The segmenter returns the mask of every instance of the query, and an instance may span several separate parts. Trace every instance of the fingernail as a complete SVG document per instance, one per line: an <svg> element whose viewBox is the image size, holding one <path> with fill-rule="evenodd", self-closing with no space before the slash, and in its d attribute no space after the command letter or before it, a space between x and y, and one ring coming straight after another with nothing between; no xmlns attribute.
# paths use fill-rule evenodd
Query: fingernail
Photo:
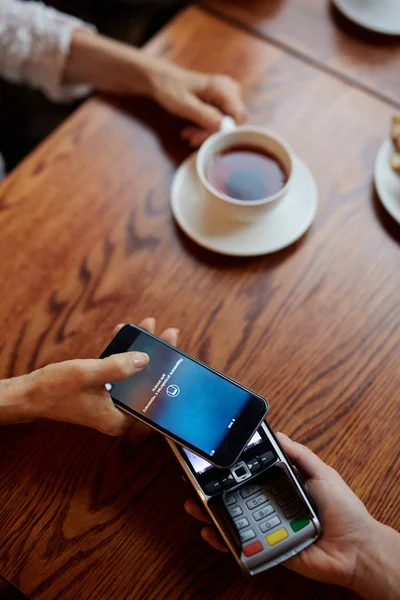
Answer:
<svg viewBox="0 0 400 600"><path fill-rule="evenodd" d="M278 432L277 435L282 438L290 441L290 438L285 434L281 432Z"/></svg>
<svg viewBox="0 0 400 600"><path fill-rule="evenodd" d="M145 353L139 352L134 352L133 354L132 352L132 357L134 364L136 368L142 368L146 366L149 363L150 359L149 355Z"/></svg>
<svg viewBox="0 0 400 600"><path fill-rule="evenodd" d="M171 328L171 330L176 334L174 335L178 336L180 332L180 329L178 328Z"/></svg>

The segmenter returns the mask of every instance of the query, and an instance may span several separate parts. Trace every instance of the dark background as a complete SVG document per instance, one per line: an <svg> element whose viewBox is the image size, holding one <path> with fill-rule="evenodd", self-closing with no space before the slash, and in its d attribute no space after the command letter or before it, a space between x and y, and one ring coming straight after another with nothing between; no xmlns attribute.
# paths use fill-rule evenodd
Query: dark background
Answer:
<svg viewBox="0 0 400 600"><path fill-rule="evenodd" d="M4 156L7 172L11 171L22 159L30 151L62 122L83 100L66 104L55 104L46 99L42 93L24 86L13 85L0 79L0 151ZM180 9L190 2L183 0L50 0L45 2L61 11L78 17L96 26L101 33L135 46L140 47Z"/></svg>
<svg viewBox="0 0 400 600"><path fill-rule="evenodd" d="M28 600L26 596L21 592L19 591L5 580L5 579L0 576L0 600Z"/></svg>

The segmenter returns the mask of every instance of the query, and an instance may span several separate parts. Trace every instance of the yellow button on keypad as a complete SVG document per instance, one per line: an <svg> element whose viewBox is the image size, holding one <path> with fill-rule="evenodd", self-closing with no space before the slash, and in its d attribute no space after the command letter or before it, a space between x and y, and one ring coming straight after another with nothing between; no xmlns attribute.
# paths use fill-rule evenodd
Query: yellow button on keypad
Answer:
<svg viewBox="0 0 400 600"><path fill-rule="evenodd" d="M284 528L280 528L280 529L269 535L265 538L269 546L272 546L280 542L288 537L288 534L286 529Z"/></svg>

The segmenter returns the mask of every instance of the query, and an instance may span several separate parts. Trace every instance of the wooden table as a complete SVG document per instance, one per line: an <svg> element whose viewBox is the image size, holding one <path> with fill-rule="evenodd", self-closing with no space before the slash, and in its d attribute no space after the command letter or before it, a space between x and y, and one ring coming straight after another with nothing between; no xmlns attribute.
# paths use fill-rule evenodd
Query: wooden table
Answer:
<svg viewBox="0 0 400 600"><path fill-rule="evenodd" d="M400 37L378 35L354 24L339 13L330 0L203 0L204 4L214 12L239 24L277 46L320 69L355 85L400 108L400 79L399 75L400 53Z"/></svg>
<svg viewBox="0 0 400 600"><path fill-rule="evenodd" d="M314 172L320 195L319 214L310 232L294 246L272 256L248 260L221 257L199 249L175 227L169 207L169 190L176 167L189 152L176 136L180 124L144 102L112 103L103 99L90 99L0 186L1 322L0 376L12 376L70 356L97 356L109 340L114 323L157 314L160 326L181 326L181 347L269 397L271 426L309 445L341 473L375 517L396 528L400 525L399 499L395 484L398 464L400 312L399 246L400 228L383 212L373 192L372 173L375 155L388 128L390 106L287 53L192 6L179 15L149 44L148 51L197 69L228 72L242 80L252 122L267 125L282 134ZM183 513L183 502L189 493L163 440L136 427L126 440L118 440L72 425L44 422L0 429L0 573L35 600L209 599L230 600L351 598L352 593L304 579L280 567L250 580L241 574L230 557L210 550L198 535L200 525Z"/></svg>

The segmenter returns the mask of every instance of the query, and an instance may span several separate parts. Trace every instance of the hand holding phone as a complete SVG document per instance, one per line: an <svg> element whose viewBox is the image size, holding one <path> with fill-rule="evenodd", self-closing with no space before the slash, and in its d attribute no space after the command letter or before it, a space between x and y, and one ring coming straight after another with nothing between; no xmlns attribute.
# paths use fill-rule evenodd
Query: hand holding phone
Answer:
<svg viewBox="0 0 400 600"><path fill-rule="evenodd" d="M47 365L26 375L11 378L0 382L2 401L0 405L0 423L4 424L26 422L44 418L76 424L92 428L104 433L115 436L119 435L132 425L132 418L117 408L103 385L111 379L119 380L129 377L133 377L148 363L148 356L141 354L125 354L110 356L108 360L92 359L74 359ZM161 333L161 338L171 344L177 344L178 329L170 328ZM155 329L155 320L150 318L143 321L141 326L152 333ZM118 326L114 331L115 336L122 326Z"/></svg>
<svg viewBox="0 0 400 600"><path fill-rule="evenodd" d="M122 382L109 382L107 387L113 400L118 407L141 420L171 439L204 457L217 466L222 467L230 466L235 462L267 412L267 403L263 398L232 380L139 327L132 325L127 325L120 330L115 338L102 354L104 358L116 353L138 351L147 353L150 357L149 365L137 376Z"/></svg>

